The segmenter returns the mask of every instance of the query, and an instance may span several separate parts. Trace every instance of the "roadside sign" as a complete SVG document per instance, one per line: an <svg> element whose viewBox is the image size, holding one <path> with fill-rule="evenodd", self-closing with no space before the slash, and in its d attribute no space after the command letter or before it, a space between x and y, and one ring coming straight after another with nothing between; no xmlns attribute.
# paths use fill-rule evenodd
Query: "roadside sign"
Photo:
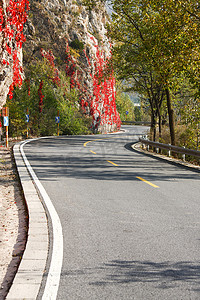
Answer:
<svg viewBox="0 0 200 300"><path fill-rule="evenodd" d="M4 125L5 127L9 126L9 120L8 116L4 116Z"/></svg>
<svg viewBox="0 0 200 300"><path fill-rule="evenodd" d="M9 116L9 108L7 107L3 107L2 110L2 117L5 117Z"/></svg>
<svg viewBox="0 0 200 300"><path fill-rule="evenodd" d="M2 115L4 119L3 122L4 120L4 125L6 128L6 146L8 149L8 132L9 120L9 116L8 118L9 114L9 109L8 107L4 107L2 110Z"/></svg>
<svg viewBox="0 0 200 300"><path fill-rule="evenodd" d="M129 113L129 111L126 111L126 115L130 114Z"/></svg>
<svg viewBox="0 0 200 300"><path fill-rule="evenodd" d="M1 118L0 120L0 142L1 140L2 131L2 127ZM1 117L1 112L0 115Z"/></svg>
<svg viewBox="0 0 200 300"><path fill-rule="evenodd" d="M5 117L6 115L6 107L3 107L2 110L2 117Z"/></svg>
<svg viewBox="0 0 200 300"><path fill-rule="evenodd" d="M26 121L28 124L29 120L29 114L26 114Z"/></svg>
<svg viewBox="0 0 200 300"><path fill-rule="evenodd" d="M25 121L27 124L27 128L26 135L28 139L29 131L29 109L27 106L25 117L26 117Z"/></svg>
<svg viewBox="0 0 200 300"><path fill-rule="evenodd" d="M56 124L59 124L60 122L60 117L58 116L54 118L56 119L55 120Z"/></svg>
<svg viewBox="0 0 200 300"><path fill-rule="evenodd" d="M57 125L57 136L59 136L59 125L60 121L59 110L57 112L57 116L55 117L55 121Z"/></svg>

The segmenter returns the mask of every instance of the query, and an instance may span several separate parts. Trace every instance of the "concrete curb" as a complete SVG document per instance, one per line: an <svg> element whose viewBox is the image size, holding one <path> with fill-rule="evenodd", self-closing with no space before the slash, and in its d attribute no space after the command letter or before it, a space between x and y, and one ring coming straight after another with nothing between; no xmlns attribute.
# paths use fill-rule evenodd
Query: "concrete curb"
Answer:
<svg viewBox="0 0 200 300"><path fill-rule="evenodd" d="M141 153L147 154L153 157L159 158L166 161L173 163L190 168L195 170L200 171L200 167L198 166L196 166L188 162L185 162L174 158L168 157L163 155L150 152L146 150L141 149L141 143L139 142L131 145L132 149Z"/></svg>
<svg viewBox="0 0 200 300"><path fill-rule="evenodd" d="M48 255L49 242L48 229L47 219L46 215L45 210L41 202L35 187L31 179L20 153L20 144L16 144L13 149L16 164L24 194L29 216L29 222L28 237L26 247L21 261L18 270L6 299L9 300L18 300L20 299L33 300L37 298L45 269Z"/></svg>

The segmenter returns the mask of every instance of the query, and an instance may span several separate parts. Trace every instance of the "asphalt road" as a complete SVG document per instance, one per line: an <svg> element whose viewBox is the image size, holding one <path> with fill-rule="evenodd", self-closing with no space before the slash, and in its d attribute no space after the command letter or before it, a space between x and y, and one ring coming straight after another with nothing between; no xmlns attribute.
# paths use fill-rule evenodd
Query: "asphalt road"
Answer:
<svg viewBox="0 0 200 300"><path fill-rule="evenodd" d="M200 299L200 173L159 160L130 150L129 143L137 141L139 136L144 132L145 128L140 126L124 126L128 132L112 135L82 136L73 136L42 139L28 144L23 148L34 170L47 192L61 220L64 238L64 256L60 283L57 300L102 299L110 300L127 299L147 299L158 300Z"/></svg>

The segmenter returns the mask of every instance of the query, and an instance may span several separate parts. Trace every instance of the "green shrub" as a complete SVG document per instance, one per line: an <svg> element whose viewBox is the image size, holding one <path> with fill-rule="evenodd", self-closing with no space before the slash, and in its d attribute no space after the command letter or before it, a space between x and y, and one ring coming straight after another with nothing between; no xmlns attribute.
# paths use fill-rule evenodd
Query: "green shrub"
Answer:
<svg viewBox="0 0 200 300"><path fill-rule="evenodd" d="M76 91L69 88L69 82L64 73L60 73L60 83L56 84L52 79L54 75L51 68L45 60L44 60L30 66L30 71L29 75L30 81L25 81L20 89L15 87L13 99L7 99L7 106L9 106L10 114L9 136L16 137L23 136L26 134L27 126L25 119L28 108L29 120L28 126L29 128L29 134L35 136L42 136L57 135L57 124L54 122L59 110L60 118L60 134L86 134L90 133L91 119L84 115L79 110L78 99L78 95ZM42 79L43 84L41 92L44 97L41 112L39 112L39 99L38 90Z"/></svg>

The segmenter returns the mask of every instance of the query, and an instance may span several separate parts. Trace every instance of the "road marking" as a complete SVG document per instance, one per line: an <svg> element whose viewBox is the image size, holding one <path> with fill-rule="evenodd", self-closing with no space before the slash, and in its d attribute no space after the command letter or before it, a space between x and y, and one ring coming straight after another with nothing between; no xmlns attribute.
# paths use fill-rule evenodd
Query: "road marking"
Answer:
<svg viewBox="0 0 200 300"><path fill-rule="evenodd" d="M91 150L90 151L91 153L95 154L97 153Z"/></svg>
<svg viewBox="0 0 200 300"><path fill-rule="evenodd" d="M86 147L88 143L90 143L96 141L102 141L108 139L119 138L115 136L113 137L109 137L98 139L91 140L84 143L84 147Z"/></svg>
<svg viewBox="0 0 200 300"><path fill-rule="evenodd" d="M50 215L52 221L53 233L53 245L51 261L49 270L45 287L43 295L41 300L56 300L59 285L62 266L63 258L63 236L61 223L58 215L52 203L43 186L36 175L31 166L24 152L23 146L27 143L31 141L27 141L21 145L20 148L21 153L28 170L36 185L45 203Z"/></svg>
<svg viewBox="0 0 200 300"><path fill-rule="evenodd" d="M119 166L118 165L111 161L107 160L107 162L108 162L115 166Z"/></svg>
<svg viewBox="0 0 200 300"><path fill-rule="evenodd" d="M160 187L156 185L151 183L151 182L148 181L140 177L135 177L142 181L156 188L158 188Z"/></svg>
<svg viewBox="0 0 200 300"><path fill-rule="evenodd" d="M92 142L93 141L88 141L84 143L84 147L86 147L88 143Z"/></svg>
<svg viewBox="0 0 200 300"><path fill-rule="evenodd" d="M84 143L84 147L86 147L88 143L90 143L96 141L101 141L106 139L110 139L110 137L108 138L96 139L88 141ZM111 161L108 160L106 161L115 166L119 166L118 165ZM97 153L91 150L90 151L91 153L95 154ZM111 137L114 138L116 137Z"/></svg>
<svg viewBox="0 0 200 300"><path fill-rule="evenodd" d="M93 139L95 140L91 140L84 143L84 147L86 147L88 143L90 143L94 141L99 141L104 139Z"/></svg>

